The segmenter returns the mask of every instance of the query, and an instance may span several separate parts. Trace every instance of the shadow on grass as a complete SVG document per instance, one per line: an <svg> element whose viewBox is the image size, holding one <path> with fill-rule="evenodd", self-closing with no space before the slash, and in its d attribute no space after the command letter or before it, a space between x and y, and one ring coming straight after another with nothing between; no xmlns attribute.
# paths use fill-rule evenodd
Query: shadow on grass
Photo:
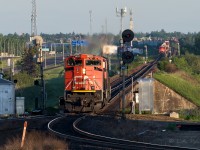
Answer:
<svg viewBox="0 0 200 150"><path fill-rule="evenodd" d="M59 100L59 96L63 96L64 92L64 81L63 77L59 76L60 77L49 79L50 80L45 80L45 85L47 99L46 97L46 107L58 108ZM42 108L43 104L42 99L42 87L32 85L34 86L32 86L25 88L18 89L16 92L16 97L25 97L25 110L27 111L31 111L35 109L38 104L38 108ZM36 100L37 99L39 100Z"/></svg>

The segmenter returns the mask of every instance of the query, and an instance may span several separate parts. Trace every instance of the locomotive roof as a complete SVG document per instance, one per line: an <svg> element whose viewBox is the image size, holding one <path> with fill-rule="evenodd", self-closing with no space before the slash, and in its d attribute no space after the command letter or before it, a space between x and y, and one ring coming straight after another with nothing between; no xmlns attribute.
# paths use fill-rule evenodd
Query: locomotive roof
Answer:
<svg viewBox="0 0 200 150"><path fill-rule="evenodd" d="M67 58L73 57L86 58L96 58L103 59L101 58L106 59L106 58L101 56L90 54L78 54L76 55L70 56Z"/></svg>

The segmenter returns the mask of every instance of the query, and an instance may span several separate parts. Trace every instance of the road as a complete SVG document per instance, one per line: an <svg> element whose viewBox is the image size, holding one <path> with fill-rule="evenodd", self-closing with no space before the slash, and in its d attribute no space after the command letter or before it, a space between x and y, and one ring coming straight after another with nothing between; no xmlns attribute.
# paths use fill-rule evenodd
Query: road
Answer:
<svg viewBox="0 0 200 150"><path fill-rule="evenodd" d="M55 58L55 55L49 56L51 55L47 55L46 57L44 56L44 60L43 65L44 69L50 67L60 65L64 64L63 63L63 55L59 53L59 55L58 53ZM11 68L7 66L8 67L3 67L3 72L9 71ZM20 69L19 67L14 67L14 73L17 73ZM2 60L7 62L9 58L10 60L11 58L11 57L3 57ZM3 66L0 66L0 70L2 67ZM17 58L19 58L18 56ZM1 69L0 71L1 73ZM46 61L45 59L46 58Z"/></svg>

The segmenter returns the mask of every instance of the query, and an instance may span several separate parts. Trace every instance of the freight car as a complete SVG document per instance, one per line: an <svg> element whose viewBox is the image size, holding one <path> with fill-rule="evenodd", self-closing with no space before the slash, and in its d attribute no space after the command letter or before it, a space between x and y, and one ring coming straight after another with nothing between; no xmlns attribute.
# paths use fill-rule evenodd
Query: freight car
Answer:
<svg viewBox="0 0 200 150"><path fill-rule="evenodd" d="M109 78L108 69L109 68L107 59L104 57L88 54L78 54L80 55L75 55L65 58L64 69L65 69L64 80L65 82L64 97L60 97L60 104L64 109L65 110L69 112L81 112L96 111L100 109L107 104L109 100L111 95L110 82Z"/></svg>

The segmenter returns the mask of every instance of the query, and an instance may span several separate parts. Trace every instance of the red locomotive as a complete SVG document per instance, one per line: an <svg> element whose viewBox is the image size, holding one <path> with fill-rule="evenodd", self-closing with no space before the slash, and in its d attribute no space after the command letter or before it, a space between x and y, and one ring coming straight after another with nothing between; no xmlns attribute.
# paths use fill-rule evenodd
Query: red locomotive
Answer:
<svg viewBox="0 0 200 150"><path fill-rule="evenodd" d="M165 41L159 48L159 53L164 54L166 57L169 52L169 47L170 49L169 42L170 41Z"/></svg>
<svg viewBox="0 0 200 150"><path fill-rule="evenodd" d="M108 72L108 62L106 58L100 56L88 54L80 54L78 55L70 56L66 58L65 59L65 66L64 64L65 74L64 76L65 80L65 85L64 96L62 99L62 103L60 99L60 104L64 105L66 110L70 112L78 111L82 112L91 111L96 111L104 106L109 101L110 97L110 84Z"/></svg>

